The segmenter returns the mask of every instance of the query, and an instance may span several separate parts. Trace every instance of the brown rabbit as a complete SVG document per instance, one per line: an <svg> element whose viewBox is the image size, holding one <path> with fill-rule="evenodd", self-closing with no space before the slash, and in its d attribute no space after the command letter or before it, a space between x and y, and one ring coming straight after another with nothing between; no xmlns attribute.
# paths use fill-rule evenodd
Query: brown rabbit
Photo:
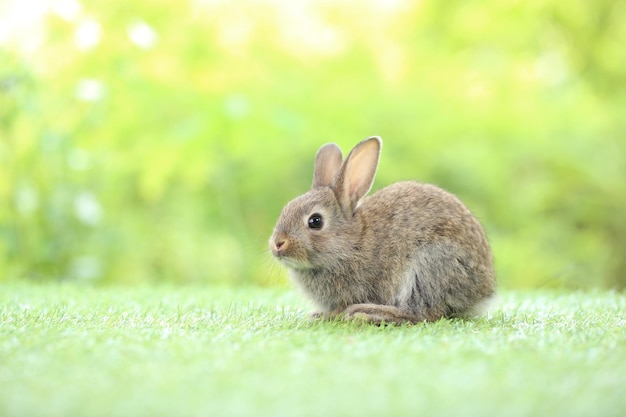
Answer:
<svg viewBox="0 0 626 417"><path fill-rule="evenodd" d="M288 203L281 213L270 240L272 255L288 268L291 278L321 309L314 316L357 318L375 323L394 323L432 321L445 317L468 317L477 315L494 293L495 283L491 251L482 225L455 196L435 186L408 181L395 183L364 199L372 185L377 168L382 145L380 137L371 137L356 145L343 163L341 150L334 143L322 146L316 156L312 189Z"/></svg>

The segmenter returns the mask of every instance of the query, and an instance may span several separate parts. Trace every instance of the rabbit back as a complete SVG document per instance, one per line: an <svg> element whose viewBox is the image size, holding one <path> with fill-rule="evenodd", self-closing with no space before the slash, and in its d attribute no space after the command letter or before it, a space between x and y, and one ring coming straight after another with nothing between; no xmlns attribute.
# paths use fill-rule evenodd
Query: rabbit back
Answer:
<svg viewBox="0 0 626 417"><path fill-rule="evenodd" d="M386 279L370 278L377 281L380 286L377 293L386 295L387 299L376 301L412 311L425 319L471 314L480 303L493 295L495 283L491 251L483 228L477 219L457 197L433 185L407 181L393 184L364 199L359 209L365 228L362 241L368 246L363 252L374 254L379 266L370 265L369 270L376 270L376 275L387 275Z"/></svg>

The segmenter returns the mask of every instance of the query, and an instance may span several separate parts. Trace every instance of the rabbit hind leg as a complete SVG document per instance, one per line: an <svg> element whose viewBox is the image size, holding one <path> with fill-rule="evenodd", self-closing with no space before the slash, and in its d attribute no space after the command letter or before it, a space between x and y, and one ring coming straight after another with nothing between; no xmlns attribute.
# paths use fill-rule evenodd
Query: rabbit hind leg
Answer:
<svg viewBox="0 0 626 417"><path fill-rule="evenodd" d="M378 324L388 323L402 324L419 323L428 319L420 318L408 311L402 310L394 306L373 304L354 304L347 307L342 314L346 319L351 319Z"/></svg>

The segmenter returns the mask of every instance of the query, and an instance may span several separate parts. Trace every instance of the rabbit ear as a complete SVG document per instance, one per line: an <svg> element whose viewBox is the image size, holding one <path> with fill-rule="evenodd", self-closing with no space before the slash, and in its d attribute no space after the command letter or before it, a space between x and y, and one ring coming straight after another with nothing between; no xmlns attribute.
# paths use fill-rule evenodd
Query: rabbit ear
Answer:
<svg viewBox="0 0 626 417"><path fill-rule="evenodd" d="M332 184L341 166L343 157L341 150L335 143L329 143L320 148L316 156L314 167L314 175L312 187L313 188L328 186Z"/></svg>
<svg viewBox="0 0 626 417"><path fill-rule="evenodd" d="M350 213L352 213L360 201L369 191L373 183L379 160L382 145L382 141L380 137L375 136L364 140L355 146L344 162L342 166L334 186L336 194L343 208Z"/></svg>

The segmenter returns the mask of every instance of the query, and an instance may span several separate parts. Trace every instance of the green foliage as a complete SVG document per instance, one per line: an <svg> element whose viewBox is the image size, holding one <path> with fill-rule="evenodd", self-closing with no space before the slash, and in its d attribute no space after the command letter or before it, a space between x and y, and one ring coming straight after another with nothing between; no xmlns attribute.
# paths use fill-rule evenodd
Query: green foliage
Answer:
<svg viewBox="0 0 626 417"><path fill-rule="evenodd" d="M342 322L308 322L299 297L285 291L194 287L142 287L124 291L117 287L97 290L75 285L48 285L42 286L5 284L0 289L0 414L5 417L22 416L270 416L400 416L421 415L454 416L619 416L626 406L623 390L626 380L625 295L612 292L577 293L552 292L504 293L500 303L488 318L476 321L443 320L435 323L405 327L379 327Z"/></svg>
<svg viewBox="0 0 626 417"><path fill-rule="evenodd" d="M447 1L347 2L212 1L178 2L136 0L80 3L69 0L52 7L17 2L0 16L0 24L14 29L0 33L0 209L0 277L125 282L188 282L273 283L282 278L269 270L265 243L283 204L309 187L313 154L320 145L332 140L347 148L368 135L379 134L386 141L376 188L407 177L435 183L461 196L486 225L493 245L502 287L626 287L626 117L626 55L625 2L607 0L558 2ZM34 19L33 25L7 25L26 16ZM27 8L53 7L37 14Z"/></svg>

